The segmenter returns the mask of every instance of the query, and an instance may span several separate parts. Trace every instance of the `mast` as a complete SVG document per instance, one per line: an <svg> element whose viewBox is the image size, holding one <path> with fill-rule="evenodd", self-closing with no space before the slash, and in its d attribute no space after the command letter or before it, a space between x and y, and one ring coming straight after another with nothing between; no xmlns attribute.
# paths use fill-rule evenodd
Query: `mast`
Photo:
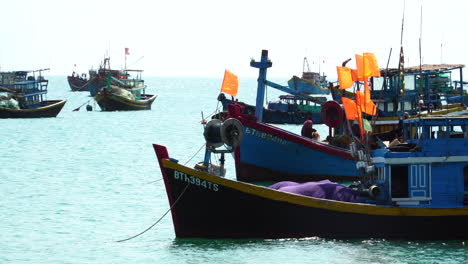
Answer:
<svg viewBox="0 0 468 264"><path fill-rule="evenodd" d="M401 83L400 90L400 91L396 90L396 96L398 99L399 93L401 93L401 111L404 112L404 100L405 96L404 91L405 87L404 70L404 57L403 46L402 42L403 42L404 22L404 18L405 2L404 2L401 28L400 47L400 53L398 69L399 74L399 78L398 82L399 86ZM396 105L397 103L398 105L399 101L397 98ZM398 107L396 107L397 112L398 111Z"/></svg>
<svg viewBox="0 0 468 264"><path fill-rule="evenodd" d="M263 100L265 95L266 79L267 68L271 67L272 66L272 62L268 59L268 50L262 50L261 57L261 61L257 62L253 60L250 62L250 66L259 69L258 85L257 90L256 106L255 115L260 122L262 121L263 113Z"/></svg>

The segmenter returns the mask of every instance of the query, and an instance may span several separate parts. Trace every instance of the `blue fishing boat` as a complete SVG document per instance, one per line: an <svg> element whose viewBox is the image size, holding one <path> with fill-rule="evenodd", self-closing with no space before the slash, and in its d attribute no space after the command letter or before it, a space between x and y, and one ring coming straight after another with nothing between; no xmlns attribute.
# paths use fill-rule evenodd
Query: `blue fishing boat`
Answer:
<svg viewBox="0 0 468 264"><path fill-rule="evenodd" d="M48 81L42 76L42 72L49 69L40 69L42 70L27 71L0 72L0 93L4 93L0 97L0 118L31 118L52 117L56 117L66 103L66 100L46 100Z"/></svg>
<svg viewBox="0 0 468 264"><path fill-rule="evenodd" d="M322 106L328 99L324 96L315 96L318 94L330 94L329 84L325 76L315 72L311 72L308 68L308 63L306 58L304 58L304 69L302 77L293 76L288 82L288 86L284 86L268 80L263 83L267 86L289 94L279 96L279 100L273 101L269 101L265 109L265 106L251 105L237 100L235 101L243 106L243 114L254 114L257 106L263 109L263 120L265 123L278 124L302 124L307 120L311 120L316 124L323 124L321 113ZM223 106L223 110L226 111L228 106L233 100L228 99L222 92L218 97Z"/></svg>
<svg viewBox="0 0 468 264"><path fill-rule="evenodd" d="M466 98L468 97L463 87L463 68L466 66L462 64L423 64L425 65L403 68L381 69L381 77L372 77L370 80L371 85L370 89L372 101L377 105L377 116L372 119L374 124L373 129L373 133L384 133L398 128L399 120L405 113L412 118L423 116L440 115L462 111L466 109ZM342 96L351 97L351 93L341 91L343 90L332 89L332 93L333 99L341 103ZM457 78L461 80L454 80Z"/></svg>
<svg viewBox="0 0 468 264"><path fill-rule="evenodd" d="M170 156L164 146L154 145L168 197L176 237L183 238L195 237L208 238L284 238L307 237L346 238L418 239L426 240L438 239L468 239L468 138L468 117L449 117L412 119L404 121L404 134L407 140L403 143L387 148L371 150L366 147L353 149L352 154L358 159L354 164L362 174L360 182L347 186L328 181L298 183L289 181L276 183L267 187L224 177L224 155L219 166L206 161L191 168L179 164L177 159ZM236 149L237 145L246 139L242 126L236 119L228 119L223 123L216 121L204 132L209 152L225 154ZM342 164L311 163L306 155L297 157L309 165L331 169ZM215 150L224 145L227 149Z"/></svg>
<svg viewBox="0 0 468 264"><path fill-rule="evenodd" d="M304 57L303 66L303 70L302 77L294 76L288 81L288 86L292 89L303 93L312 94L330 94L331 90L329 88L329 83L325 75L321 75L320 72L315 72L311 71L309 65L308 61L306 57Z"/></svg>
<svg viewBox="0 0 468 264"><path fill-rule="evenodd" d="M331 144L331 140L325 142L289 132L278 127L266 124L260 107L255 108L255 112L247 114L242 104L232 103L227 106L225 118L233 118L238 120L243 124L245 134L244 139L236 149L235 154L236 178L241 181L286 180L306 181L323 179L338 180L356 180L359 176L355 164L355 160L351 155L348 148L349 138L343 137L344 144ZM330 139L332 134L340 134L344 114L340 105L332 100L323 105L320 114L322 121L330 127L330 132L328 136L323 135L323 139ZM266 70L273 65L268 58L268 51L263 50L260 62L251 61L251 66L259 69L259 73L256 106L262 106L266 85L280 87L266 79Z"/></svg>
<svg viewBox="0 0 468 264"><path fill-rule="evenodd" d="M295 95L280 95L278 101L269 101L267 107L263 109L263 120L265 123L276 124L301 124L308 120L312 120L316 124L323 124L321 113L322 105L327 101L326 97L317 96L304 98L306 97ZM255 106L235 99L235 102L243 106L243 114L255 114ZM234 101L232 99L227 99L223 92L218 96L218 100L223 104L223 111L227 111L227 106Z"/></svg>

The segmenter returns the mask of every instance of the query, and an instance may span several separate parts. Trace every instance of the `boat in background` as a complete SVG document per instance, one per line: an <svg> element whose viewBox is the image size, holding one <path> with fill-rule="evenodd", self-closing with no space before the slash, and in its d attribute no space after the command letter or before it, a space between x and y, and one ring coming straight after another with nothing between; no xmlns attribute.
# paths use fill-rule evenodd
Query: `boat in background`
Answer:
<svg viewBox="0 0 468 264"><path fill-rule="evenodd" d="M327 81L326 76L309 70L307 59L304 57L304 69L302 77L293 76L288 82L288 86L281 85L265 79L266 86L288 93L285 95L280 95L279 100L273 101L269 101L266 108L262 105L260 106L263 110L263 122L274 124L301 124L308 120L312 120L314 124L323 124L321 113L322 106L328 99L324 96L315 96L321 94L325 95L330 93L329 83ZM243 106L243 114L254 114L258 103L255 106L236 100L235 101ZM227 111L227 105L234 101L233 99L227 99L225 95L222 93L218 96L218 100L223 104L223 111ZM332 83L330 87L334 85Z"/></svg>
<svg viewBox="0 0 468 264"><path fill-rule="evenodd" d="M105 87L102 87L94 97L95 100L103 111L117 111L140 110L150 110L152 104L157 97L157 95L147 94L145 92L146 86L143 79L141 77L142 70L125 70L125 78L118 79L113 76L111 72L107 73L107 83ZM135 76L131 78L129 72L136 72ZM112 85L116 83L119 85Z"/></svg>
<svg viewBox="0 0 468 264"><path fill-rule="evenodd" d="M68 83L72 91L89 91L91 96L95 96L101 88L107 86L108 78L109 73L112 77L111 81L111 85L112 85L127 89L135 88L137 84L140 85L139 80L135 81L134 79L130 78L130 72L137 72L141 70L117 70L111 69L110 64L110 58L106 57L100 65L98 70L89 69L89 79L86 78L86 74L78 75L73 72L71 76L67 76Z"/></svg>
<svg viewBox="0 0 468 264"><path fill-rule="evenodd" d="M89 86L87 77L85 73L81 74L82 75L77 74L73 71L72 75L68 76L67 75L67 80L72 91L77 91L88 92L89 90Z"/></svg>
<svg viewBox="0 0 468 264"><path fill-rule="evenodd" d="M288 85L291 89L305 93L310 94L326 94L326 95L330 94L331 90L329 89L330 85L325 75L320 75L320 72L311 72L308 61L306 57L304 57L302 77L294 76L288 81Z"/></svg>
<svg viewBox="0 0 468 264"><path fill-rule="evenodd" d="M443 239L468 239L468 129L468 116L412 119L404 121L404 133L408 141L392 148L377 149L368 154L359 149L352 154L360 157L355 164L364 172L360 182L347 186L328 181L297 183L289 181L276 183L268 187L224 178L224 155L219 166L208 162L197 164L194 169L179 164L177 159L170 157L165 146L153 145L158 159L168 198L176 237L181 238L290 238L315 237L344 239L357 238L438 240ZM218 119L205 132L207 151L224 154L234 150L239 142L246 140L241 126L236 119L229 119L222 123ZM341 165L317 164L325 170ZM312 166L306 155L297 157ZM215 150L222 146L226 146L225 150Z"/></svg>
<svg viewBox="0 0 468 264"><path fill-rule="evenodd" d="M462 111L466 109L466 100L467 96L461 84L457 88L457 84L463 83L463 68L466 66L462 64L426 64L424 65L404 68L404 80L400 77L402 72L396 68L394 69L381 69L381 77L371 77L371 98L377 107L377 116L373 118L367 116L368 120L372 119L374 133L383 133L398 129L399 120L406 114L411 118L421 117L433 115L443 115ZM333 89L332 95L333 99L341 103L342 96L354 99L351 93L336 89ZM453 81L453 76L457 76L461 79L458 81Z"/></svg>
<svg viewBox="0 0 468 264"><path fill-rule="evenodd" d="M263 119L265 123L276 124L301 124L308 120L312 120L314 124L322 124L321 110L323 104L327 101L326 97L321 97L317 96L305 98L301 96L293 95L280 95L278 101L269 101L267 108L263 109ZM255 106L236 100L235 102L243 106L243 114L255 114ZM227 106L234 101L232 99L227 99L224 93L220 93L218 100L223 104L223 111L227 111Z"/></svg>
<svg viewBox="0 0 468 264"><path fill-rule="evenodd" d="M56 117L66 103L66 100L46 100L45 97L47 93L48 81L42 76L42 72L49 69L40 69L42 70L27 71L0 72L0 93L4 93L6 94L0 97L0 118L31 118Z"/></svg>

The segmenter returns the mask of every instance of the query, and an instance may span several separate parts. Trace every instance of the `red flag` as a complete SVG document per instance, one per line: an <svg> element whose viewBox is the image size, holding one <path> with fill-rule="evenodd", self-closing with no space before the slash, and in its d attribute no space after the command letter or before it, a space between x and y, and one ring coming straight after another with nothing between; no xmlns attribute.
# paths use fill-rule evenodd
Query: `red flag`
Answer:
<svg viewBox="0 0 468 264"><path fill-rule="evenodd" d="M234 97L237 95L239 83L238 81L238 77L234 74L230 72L227 70L225 70L225 73L221 89L221 93L222 92L229 94Z"/></svg>
<svg viewBox="0 0 468 264"><path fill-rule="evenodd" d="M129 48L125 48L125 55L130 55L129 50Z"/></svg>

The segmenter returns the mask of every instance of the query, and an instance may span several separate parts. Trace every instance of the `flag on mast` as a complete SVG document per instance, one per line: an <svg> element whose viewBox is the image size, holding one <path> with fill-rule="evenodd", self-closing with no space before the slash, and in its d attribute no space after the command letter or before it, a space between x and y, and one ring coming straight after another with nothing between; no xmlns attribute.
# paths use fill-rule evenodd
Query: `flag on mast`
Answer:
<svg viewBox="0 0 468 264"><path fill-rule="evenodd" d="M221 88L221 92L227 93L228 94L234 97L236 97L238 90L239 83L238 78L235 74L232 73L227 70L225 70L225 72L223 82Z"/></svg>
<svg viewBox="0 0 468 264"><path fill-rule="evenodd" d="M125 55L130 55L129 50L129 48L125 48Z"/></svg>

